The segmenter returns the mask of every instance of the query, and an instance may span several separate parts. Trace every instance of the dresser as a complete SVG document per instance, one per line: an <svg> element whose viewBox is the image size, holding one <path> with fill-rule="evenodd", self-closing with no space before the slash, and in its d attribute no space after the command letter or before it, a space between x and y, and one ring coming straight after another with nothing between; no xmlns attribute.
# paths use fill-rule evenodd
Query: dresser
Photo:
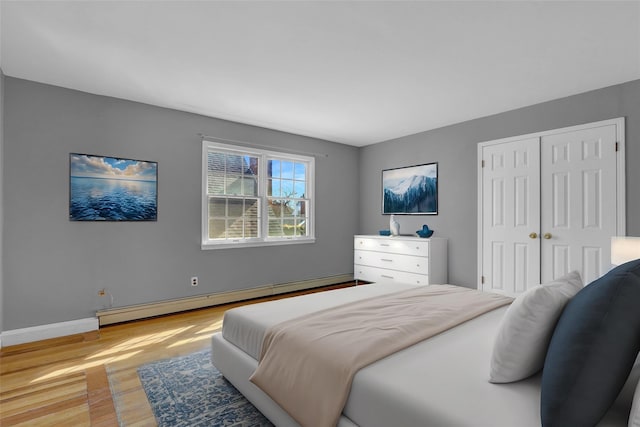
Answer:
<svg viewBox="0 0 640 427"><path fill-rule="evenodd" d="M354 240L354 280L358 281L394 283L410 283L418 285L439 284L445 284L448 280L447 245L447 238L422 238L410 236L355 235Z"/></svg>

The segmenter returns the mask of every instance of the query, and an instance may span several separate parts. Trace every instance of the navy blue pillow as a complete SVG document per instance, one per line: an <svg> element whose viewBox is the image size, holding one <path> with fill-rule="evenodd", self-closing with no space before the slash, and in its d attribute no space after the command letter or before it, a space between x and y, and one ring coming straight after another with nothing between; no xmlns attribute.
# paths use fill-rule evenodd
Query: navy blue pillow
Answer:
<svg viewBox="0 0 640 427"><path fill-rule="evenodd" d="M640 259L619 266L579 291L566 306L558 321L548 348L542 375L541 394L541 418L543 427L584 427L596 425L605 414L621 390L631 370L640 349Z"/></svg>

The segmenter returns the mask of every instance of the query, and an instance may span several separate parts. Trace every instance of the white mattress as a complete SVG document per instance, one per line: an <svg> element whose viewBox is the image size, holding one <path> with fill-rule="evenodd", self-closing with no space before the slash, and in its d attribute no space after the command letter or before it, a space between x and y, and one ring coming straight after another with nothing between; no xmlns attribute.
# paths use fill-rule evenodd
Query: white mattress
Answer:
<svg viewBox="0 0 640 427"><path fill-rule="evenodd" d="M540 427L540 375L516 383L499 385L488 383L489 364L496 330L507 307L502 307L381 360L359 371L354 378L349 398L344 409L341 422L365 427L415 426L534 427ZM224 318L223 332L213 338L213 364L262 411L278 425L296 425L278 406L247 380L257 365L257 359L265 329L276 323L313 311L329 307L357 299L400 289L397 285L375 284L309 295L242 307L228 311ZM630 397L625 395L598 426L625 426L630 406Z"/></svg>

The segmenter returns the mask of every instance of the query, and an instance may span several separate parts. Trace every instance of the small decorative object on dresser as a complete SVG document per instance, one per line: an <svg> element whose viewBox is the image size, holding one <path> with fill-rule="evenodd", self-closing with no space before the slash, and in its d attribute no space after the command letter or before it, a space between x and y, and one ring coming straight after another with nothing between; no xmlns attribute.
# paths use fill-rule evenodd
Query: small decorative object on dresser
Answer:
<svg viewBox="0 0 640 427"><path fill-rule="evenodd" d="M428 225L424 224L421 230L417 230L416 233L418 236L419 237L424 238L428 238L432 236L434 231L434 230L429 229Z"/></svg>
<svg viewBox="0 0 640 427"><path fill-rule="evenodd" d="M414 236L397 236L355 235L354 240L354 279L370 282L407 283L419 285L444 284L448 283L447 238L431 238L427 239Z"/></svg>
<svg viewBox="0 0 640 427"><path fill-rule="evenodd" d="M395 221L395 216L392 214L390 217L390 230L392 235L396 236L400 234L400 227L399 223L396 219Z"/></svg>

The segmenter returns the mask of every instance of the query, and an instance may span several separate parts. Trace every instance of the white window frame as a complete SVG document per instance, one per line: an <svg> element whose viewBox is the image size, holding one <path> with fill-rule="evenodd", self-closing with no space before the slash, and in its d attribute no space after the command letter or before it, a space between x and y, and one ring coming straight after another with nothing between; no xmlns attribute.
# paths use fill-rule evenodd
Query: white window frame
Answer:
<svg viewBox="0 0 640 427"><path fill-rule="evenodd" d="M201 250L284 245L311 243L315 242L314 214L315 210L315 157L228 144L211 139L205 139L202 144L202 164L201 213ZM208 154L210 150L217 150L255 156L259 157L259 168L258 195L260 210L260 223L258 229L264 234L256 238L216 239L209 239L209 216L208 173ZM306 197L309 201L308 221L306 226L308 236L268 237L267 192L267 160L275 158L307 163L306 178Z"/></svg>

